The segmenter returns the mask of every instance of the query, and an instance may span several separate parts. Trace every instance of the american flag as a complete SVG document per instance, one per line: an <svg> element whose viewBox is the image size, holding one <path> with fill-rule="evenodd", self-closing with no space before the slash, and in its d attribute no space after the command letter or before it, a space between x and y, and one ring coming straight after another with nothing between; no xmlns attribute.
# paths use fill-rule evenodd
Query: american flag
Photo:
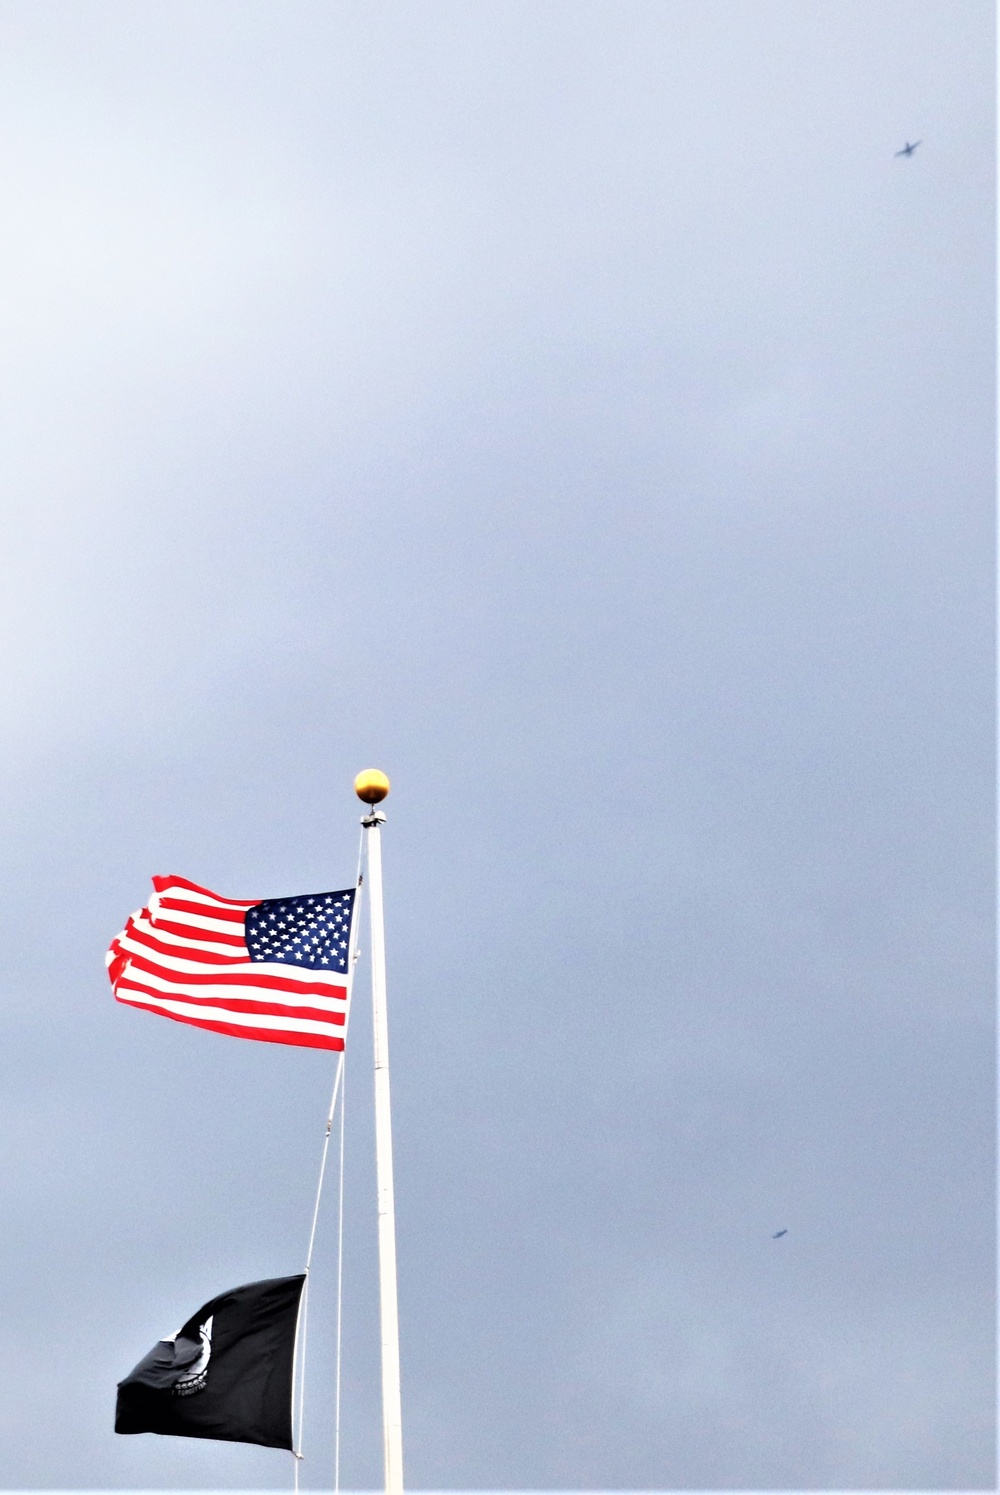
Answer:
<svg viewBox="0 0 1000 1495"><path fill-rule="evenodd" d="M123 932L111 943L106 960L116 1000L184 1022L239 1037L343 1051L352 971L352 919L357 889L253 901L227 899L178 876L153 877L154 893L147 906L131 916Z"/></svg>

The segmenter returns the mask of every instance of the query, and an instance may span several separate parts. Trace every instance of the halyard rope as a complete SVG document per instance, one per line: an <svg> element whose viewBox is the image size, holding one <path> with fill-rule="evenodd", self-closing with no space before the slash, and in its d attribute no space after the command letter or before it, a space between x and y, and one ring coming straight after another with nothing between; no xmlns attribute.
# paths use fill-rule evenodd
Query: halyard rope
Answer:
<svg viewBox="0 0 1000 1495"><path fill-rule="evenodd" d="M297 1433L293 1432L294 1491L299 1492L299 1468L302 1457L308 1312L309 1275L314 1249L332 1129L339 1095L340 1103L336 1315L335 1402L335 1491L339 1494L342 1337L343 1219L344 1187L344 1137L345 1133L343 1088L346 1055L342 1050L337 1064L326 1124L304 1270L305 1276L301 1303L299 1343L297 1347L299 1368ZM358 890L353 911L349 967L352 977L356 960L364 834L363 829L359 844L356 886ZM293 1384L293 1422L295 1388Z"/></svg>
<svg viewBox="0 0 1000 1495"><path fill-rule="evenodd" d="M298 1480L299 1464L302 1458L302 1441L304 1416L306 1352L307 1348L309 1275L314 1248L334 1115L344 1068L344 1053L340 1054L338 1061L327 1119L305 1265L305 1282L303 1286L299 1354L298 1427L295 1442L295 1491L299 1489ZM338 1312L337 1339L337 1361L339 1372L340 1349L340 1329Z"/></svg>

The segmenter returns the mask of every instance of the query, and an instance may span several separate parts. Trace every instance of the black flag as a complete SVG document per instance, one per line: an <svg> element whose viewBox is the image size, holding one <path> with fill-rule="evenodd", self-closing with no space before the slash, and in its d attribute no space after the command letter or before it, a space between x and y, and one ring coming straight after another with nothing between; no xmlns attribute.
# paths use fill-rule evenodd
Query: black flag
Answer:
<svg viewBox="0 0 1000 1495"><path fill-rule="evenodd" d="M304 1274L249 1284L222 1294L205 1304L176 1334L160 1341L118 1385L115 1432L125 1434L145 1432L245 1442L287 1449L293 1449L291 1410L294 1344Z"/></svg>

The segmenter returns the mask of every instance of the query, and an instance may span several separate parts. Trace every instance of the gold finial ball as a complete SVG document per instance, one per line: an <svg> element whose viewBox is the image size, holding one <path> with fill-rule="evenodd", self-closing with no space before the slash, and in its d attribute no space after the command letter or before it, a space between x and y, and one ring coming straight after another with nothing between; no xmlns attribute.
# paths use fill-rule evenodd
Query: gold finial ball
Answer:
<svg viewBox="0 0 1000 1495"><path fill-rule="evenodd" d="M359 799L370 805L375 805L385 799L390 790L390 781L384 773L376 769L368 769L359 773L354 780L354 790Z"/></svg>

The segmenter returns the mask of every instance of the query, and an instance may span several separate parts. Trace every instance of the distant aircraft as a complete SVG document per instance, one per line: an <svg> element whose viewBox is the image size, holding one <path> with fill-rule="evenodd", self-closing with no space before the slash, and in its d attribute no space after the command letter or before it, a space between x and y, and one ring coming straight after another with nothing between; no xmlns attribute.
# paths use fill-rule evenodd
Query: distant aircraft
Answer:
<svg viewBox="0 0 1000 1495"><path fill-rule="evenodd" d="M923 141L919 140L912 143L907 141L902 149L895 153L896 157L910 157Z"/></svg>
<svg viewBox="0 0 1000 1495"><path fill-rule="evenodd" d="M788 1232L787 1228L783 1228L777 1232L772 1236L772 1239L778 1239L786 1235Z"/></svg>

